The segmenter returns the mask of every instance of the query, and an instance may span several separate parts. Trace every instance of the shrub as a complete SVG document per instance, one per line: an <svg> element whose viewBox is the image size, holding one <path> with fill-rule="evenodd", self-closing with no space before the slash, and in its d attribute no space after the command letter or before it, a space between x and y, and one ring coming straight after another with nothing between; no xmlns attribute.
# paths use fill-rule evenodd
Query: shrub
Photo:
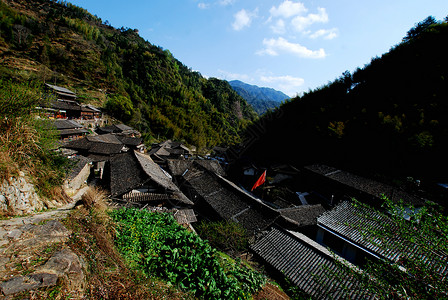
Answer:
<svg viewBox="0 0 448 300"><path fill-rule="evenodd" d="M0 152L2 152L0 159L0 180L15 174L20 170L25 171L32 177L39 193L43 195L50 195L53 189L61 184L65 176L65 172L68 160L53 151L56 146L57 140L55 131L48 122L50 121L38 118L38 112L36 108L42 100L40 89L39 85L22 83L20 84L9 81L0 81Z"/></svg>
<svg viewBox="0 0 448 300"><path fill-rule="evenodd" d="M231 221L209 222L204 221L199 223L195 228L203 239L208 240L212 246L217 248L223 251L228 251L235 252L244 251L248 249L248 238L246 230L239 224Z"/></svg>
<svg viewBox="0 0 448 300"><path fill-rule="evenodd" d="M148 274L154 274L181 288L192 292L198 297L208 299L250 299L250 295L263 286L265 282L264 276L248 268L239 261L237 262L218 252L205 241L195 234L178 225L170 214L152 213L146 210L127 209L113 211L112 216L119 225L116 241L118 248L132 267L141 269Z"/></svg>

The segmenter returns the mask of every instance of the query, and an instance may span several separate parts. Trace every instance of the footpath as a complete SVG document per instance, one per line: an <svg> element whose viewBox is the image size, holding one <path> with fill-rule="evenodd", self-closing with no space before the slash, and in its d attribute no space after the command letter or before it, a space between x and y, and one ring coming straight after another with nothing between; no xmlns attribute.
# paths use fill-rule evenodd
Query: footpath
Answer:
<svg viewBox="0 0 448 300"><path fill-rule="evenodd" d="M80 298L83 289L84 279L84 266L82 260L65 244L70 237L71 232L60 221L66 218L87 188L83 188L75 195L72 203L56 209L23 217L0 220L0 299L40 299L40 291L45 290L45 295L56 294L61 282L69 283L72 299Z"/></svg>

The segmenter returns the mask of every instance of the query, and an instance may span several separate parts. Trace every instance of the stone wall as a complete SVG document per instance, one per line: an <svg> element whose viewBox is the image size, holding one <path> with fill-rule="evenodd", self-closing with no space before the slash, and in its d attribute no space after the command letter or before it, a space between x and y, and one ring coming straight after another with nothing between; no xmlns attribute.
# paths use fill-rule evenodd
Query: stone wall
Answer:
<svg viewBox="0 0 448 300"><path fill-rule="evenodd" d="M21 215L30 213L37 210L41 210L46 207L37 194L33 185L23 172L19 172L19 176L11 177L7 180L3 181L0 186L0 212L16 215Z"/></svg>

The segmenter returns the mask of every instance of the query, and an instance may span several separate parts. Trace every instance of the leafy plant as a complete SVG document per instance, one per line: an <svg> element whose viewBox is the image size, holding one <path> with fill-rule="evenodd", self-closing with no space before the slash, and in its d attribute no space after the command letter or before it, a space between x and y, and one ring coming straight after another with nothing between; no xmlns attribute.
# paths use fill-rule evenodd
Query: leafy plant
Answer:
<svg viewBox="0 0 448 300"><path fill-rule="evenodd" d="M211 245L223 251L231 251L235 252L240 251L244 251L248 249L248 236L246 230L240 224L231 221L227 221L211 222L204 221L199 223L195 228L203 239L208 240Z"/></svg>
<svg viewBox="0 0 448 300"><path fill-rule="evenodd" d="M172 216L168 214L154 213L145 210L129 209L121 209L112 212L112 217L119 225L116 241L116 245L131 266L142 270L148 274L154 274L183 289L191 291L198 297L209 299L250 299L250 295L261 287L265 282L264 276L248 268L240 262L236 262L228 257L218 252L205 241L195 234L178 225Z"/></svg>

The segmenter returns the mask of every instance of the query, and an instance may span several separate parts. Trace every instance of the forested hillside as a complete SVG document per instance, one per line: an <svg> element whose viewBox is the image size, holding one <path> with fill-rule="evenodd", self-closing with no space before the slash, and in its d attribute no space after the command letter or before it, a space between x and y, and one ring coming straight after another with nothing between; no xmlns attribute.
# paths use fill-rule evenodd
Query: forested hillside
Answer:
<svg viewBox="0 0 448 300"><path fill-rule="evenodd" d="M250 104L251 104L255 111L260 115L266 112L266 111L274 109L280 106L281 102L282 102L291 98L283 93L279 91L275 90L271 88L261 87L256 86L247 84L238 80L228 81L232 88Z"/></svg>
<svg viewBox="0 0 448 300"><path fill-rule="evenodd" d="M446 179L448 144L448 58L446 50L448 46L448 29L447 18L442 22L436 21L433 17L429 17L410 30L401 43L382 56L373 58L371 62L351 73L347 71L333 82L309 92L286 103L278 110L265 116L249 129L245 145L249 145L244 153L260 160L285 161L301 164L321 162L353 169L365 173L372 173L406 176Z"/></svg>
<svg viewBox="0 0 448 300"><path fill-rule="evenodd" d="M71 88L77 91L82 101L103 105L112 115L138 129L148 141L158 137L179 139L200 147L208 147L219 144L231 144L239 141L239 131L257 117L250 105L233 90L227 82L213 78L205 79L199 72L194 72L175 58L169 51L151 44L139 36L137 29L122 28L117 29L81 8L64 1L36 0L1 0L0 5L0 68L2 77L10 77L20 80L37 80Z"/></svg>

